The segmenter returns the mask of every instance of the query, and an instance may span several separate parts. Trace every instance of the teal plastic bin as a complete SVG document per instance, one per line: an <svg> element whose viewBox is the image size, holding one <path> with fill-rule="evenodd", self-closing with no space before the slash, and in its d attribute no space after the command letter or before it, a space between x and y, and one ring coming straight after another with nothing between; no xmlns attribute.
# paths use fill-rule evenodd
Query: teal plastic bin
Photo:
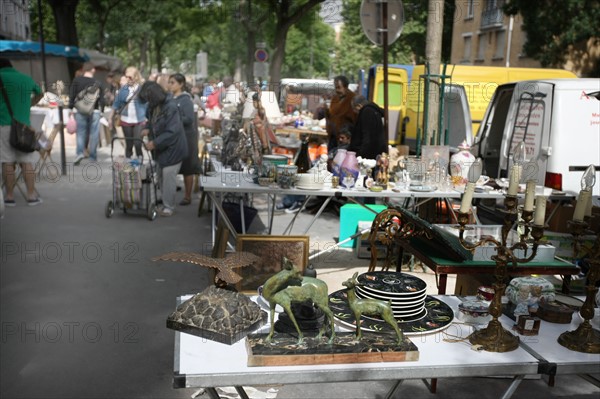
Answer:
<svg viewBox="0 0 600 399"><path fill-rule="evenodd" d="M356 233L357 227L359 221L373 221L376 216L376 213L372 212L360 205L356 204L346 204L341 207L340 212L340 227L339 240L340 242L348 238ZM368 205L366 206L378 213L388 208L384 205ZM339 247L352 248L355 246L356 238L341 245Z"/></svg>

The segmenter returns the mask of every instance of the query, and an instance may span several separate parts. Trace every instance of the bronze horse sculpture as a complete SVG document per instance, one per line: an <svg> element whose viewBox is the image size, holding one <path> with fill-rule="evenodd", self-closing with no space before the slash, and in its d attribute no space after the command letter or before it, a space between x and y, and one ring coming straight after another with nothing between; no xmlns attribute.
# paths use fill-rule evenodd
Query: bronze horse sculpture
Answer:
<svg viewBox="0 0 600 399"><path fill-rule="evenodd" d="M331 335L329 341L330 345L333 341L335 334L333 313L329 307L328 288L325 282L316 278L302 276L301 272L295 266L290 260L284 257L282 263L283 269L265 282L262 293L263 297L268 301L270 308L270 317L271 325L269 334L265 341L270 342L274 333L274 318L276 305L279 304L285 311L294 325L298 334L298 344L303 343L303 335L295 318L291 308L292 303L297 303L310 301L320 309L326 316L331 328ZM325 332L327 326L325 322L319 332L317 339L320 339Z"/></svg>

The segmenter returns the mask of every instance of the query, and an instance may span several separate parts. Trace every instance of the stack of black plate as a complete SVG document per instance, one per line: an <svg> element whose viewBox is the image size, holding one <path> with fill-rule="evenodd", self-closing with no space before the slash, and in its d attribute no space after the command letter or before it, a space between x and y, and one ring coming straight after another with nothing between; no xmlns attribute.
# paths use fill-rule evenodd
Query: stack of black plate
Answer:
<svg viewBox="0 0 600 399"><path fill-rule="evenodd" d="M368 298L380 300L390 301L394 316L398 319L406 321L420 319L426 314L425 301L427 296L426 291L427 286L426 282L419 278L408 274L396 272L385 272L381 271L361 274L357 277L358 284L355 290L357 298Z"/></svg>

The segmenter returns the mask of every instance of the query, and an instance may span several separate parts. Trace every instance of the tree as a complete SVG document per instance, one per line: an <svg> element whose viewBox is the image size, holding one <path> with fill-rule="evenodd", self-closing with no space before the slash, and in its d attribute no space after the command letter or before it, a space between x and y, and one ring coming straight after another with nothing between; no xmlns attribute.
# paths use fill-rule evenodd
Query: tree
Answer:
<svg viewBox="0 0 600 399"><path fill-rule="evenodd" d="M598 22L600 18L600 3L596 0L539 0L535 1L525 0L510 0L504 7L505 13L509 15L521 15L523 19L523 28L527 34L527 41L524 46L524 52L528 55L537 60L544 66L560 67L564 65L566 56L573 47L587 44L590 39L595 39L597 44L600 39L600 30ZM599 75L599 63L596 59L595 74Z"/></svg>
<svg viewBox="0 0 600 399"><path fill-rule="evenodd" d="M270 78L272 82L279 82L281 79L281 72L285 55L285 50L287 35L291 27L296 23L304 16L308 14L312 8L326 0L308 0L304 2L297 0L267 0L270 10L277 16L276 20L273 44L274 50L271 58L270 71Z"/></svg>
<svg viewBox="0 0 600 399"><path fill-rule="evenodd" d="M60 44L78 46L78 37L75 18L76 11L79 1L80 0L48 0L53 12L57 34L56 41Z"/></svg>

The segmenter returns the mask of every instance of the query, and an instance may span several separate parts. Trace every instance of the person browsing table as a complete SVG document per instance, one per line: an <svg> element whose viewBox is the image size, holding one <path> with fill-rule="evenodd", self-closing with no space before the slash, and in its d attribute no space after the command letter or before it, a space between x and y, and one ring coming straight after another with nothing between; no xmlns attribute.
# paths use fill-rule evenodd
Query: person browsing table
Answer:
<svg viewBox="0 0 600 399"><path fill-rule="evenodd" d="M130 159L133 154L133 148L135 147L136 156L142 157L142 143L133 139L141 139L141 132L146 120L146 116L147 106L140 100L138 95L142 82L142 78L137 68L130 66L126 70L124 75L127 83L119 89L115 100L112 107L115 113L120 115L120 121L124 136L126 139L126 145L125 156ZM112 130L112 117L110 122Z"/></svg>
<svg viewBox="0 0 600 399"><path fill-rule="evenodd" d="M159 211L160 216L172 216L174 212L177 181L176 181L183 159L187 157L188 149L183 126L176 103L158 83L150 81L142 85L139 95L141 100L148 104L148 123L142 131L143 136L149 135L150 140L146 145L147 149L151 151L156 150L156 159L159 166L159 184L162 196L163 206Z"/></svg>

